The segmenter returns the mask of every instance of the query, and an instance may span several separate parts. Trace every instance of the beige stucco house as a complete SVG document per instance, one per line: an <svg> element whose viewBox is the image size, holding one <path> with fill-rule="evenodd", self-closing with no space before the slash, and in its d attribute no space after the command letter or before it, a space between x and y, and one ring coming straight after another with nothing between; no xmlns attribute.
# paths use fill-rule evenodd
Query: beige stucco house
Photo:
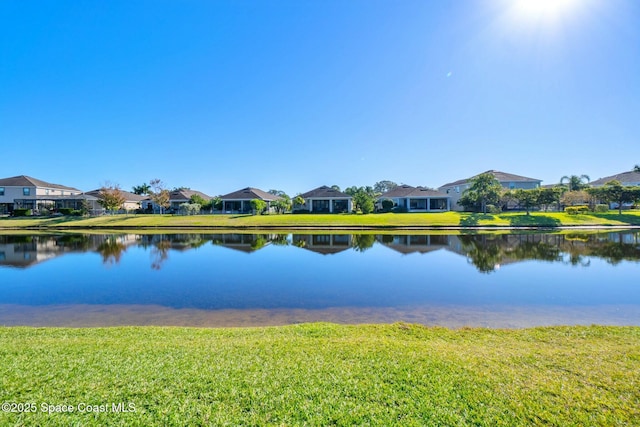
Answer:
<svg viewBox="0 0 640 427"><path fill-rule="evenodd" d="M82 195L82 191L76 188L50 183L24 175L0 179L0 214L6 214L11 212L15 209L30 209L36 212L41 208L52 209L68 208L77 209L81 208L83 200Z"/></svg>
<svg viewBox="0 0 640 427"><path fill-rule="evenodd" d="M482 173L489 173L495 176L495 177L505 189L530 189L539 188L542 181L538 179L526 177L494 170L490 170ZM481 174L479 174L472 177L452 182L444 185L438 188L439 191L450 196L452 210L460 211L464 208L457 203L465 191L471 187L471 180Z"/></svg>

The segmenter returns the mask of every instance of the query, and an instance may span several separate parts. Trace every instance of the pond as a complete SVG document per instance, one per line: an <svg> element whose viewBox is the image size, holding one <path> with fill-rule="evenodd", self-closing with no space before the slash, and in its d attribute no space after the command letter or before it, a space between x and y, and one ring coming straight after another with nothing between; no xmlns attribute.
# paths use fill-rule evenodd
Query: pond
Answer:
<svg viewBox="0 0 640 427"><path fill-rule="evenodd" d="M0 234L0 325L63 326L164 325L185 326L263 326L315 321L346 323L386 323L400 321L450 327L521 327L566 324L640 325L640 231L498 234L350 234L204 233L146 234L139 233L83 234L62 232L53 234Z"/></svg>

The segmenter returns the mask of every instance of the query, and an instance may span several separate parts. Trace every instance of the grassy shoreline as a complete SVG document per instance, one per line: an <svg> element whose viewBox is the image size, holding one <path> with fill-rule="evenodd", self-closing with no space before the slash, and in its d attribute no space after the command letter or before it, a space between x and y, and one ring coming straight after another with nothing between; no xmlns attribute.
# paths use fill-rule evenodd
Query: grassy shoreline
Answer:
<svg viewBox="0 0 640 427"><path fill-rule="evenodd" d="M241 215L209 215L187 216L159 215L123 215L94 217L0 218L0 229L92 229L165 228L256 229L323 229L332 228L349 230L378 229L514 229L542 228L547 229L565 228L624 227L640 227L640 211L628 211L620 215L616 212L571 215L561 212L535 212L528 216L524 213L480 214L453 212L431 213L354 215L350 214L267 215L263 216Z"/></svg>
<svg viewBox="0 0 640 427"><path fill-rule="evenodd" d="M390 425L636 425L640 423L640 327L554 327L513 330L431 328L406 324L344 326L322 323L280 327L219 329L140 327L68 329L62 328L0 328L0 388L3 402L34 403L36 411L28 413L0 412L0 425ZM74 405L74 412L46 414L44 405ZM135 412L114 412L113 403L135 408ZM88 414L86 404L97 410Z"/></svg>

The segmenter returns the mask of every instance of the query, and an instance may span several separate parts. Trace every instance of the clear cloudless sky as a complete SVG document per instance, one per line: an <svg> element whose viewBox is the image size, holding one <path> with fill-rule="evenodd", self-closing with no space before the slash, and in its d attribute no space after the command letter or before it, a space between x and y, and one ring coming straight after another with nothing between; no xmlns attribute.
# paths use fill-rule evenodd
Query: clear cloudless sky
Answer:
<svg viewBox="0 0 640 427"><path fill-rule="evenodd" d="M24 174L88 191L110 181L126 189L158 177L170 188L184 186L217 196L251 185L264 190L281 189L292 195L323 185L371 185L382 180L435 187L491 169L542 179L544 184L557 183L562 175L587 174L593 179L629 170L640 161L640 0L269 0L32 1L1 0L0 11L0 178Z"/></svg>

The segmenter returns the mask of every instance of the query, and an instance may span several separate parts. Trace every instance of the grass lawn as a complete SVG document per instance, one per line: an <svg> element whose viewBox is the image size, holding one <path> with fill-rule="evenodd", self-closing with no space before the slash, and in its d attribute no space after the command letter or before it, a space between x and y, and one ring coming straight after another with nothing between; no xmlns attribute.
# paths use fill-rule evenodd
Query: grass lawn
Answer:
<svg viewBox="0 0 640 427"><path fill-rule="evenodd" d="M541 227L550 228L564 226L640 226L640 211L627 211L621 215L613 211L609 213L592 213L584 215L569 215L557 212L535 212L528 216L524 213L480 214L453 212L397 214L392 213L363 215L341 214L266 215L262 216L242 215L209 215L187 216L157 215L123 215L94 217L90 218L76 217L30 218L0 218L0 228L105 228L170 227L255 228L302 228L307 227L328 228L332 227L365 228L421 228L456 227L468 228L481 227Z"/></svg>
<svg viewBox="0 0 640 427"><path fill-rule="evenodd" d="M640 327L562 327L509 330L466 329L453 330L402 324L347 326L328 324L306 324L272 328L224 329L166 328L114 328L72 329L0 328L0 392L3 402L15 402L34 410L27 413L0 412L0 425L140 425L382 425L563 425L640 425ZM72 405L73 413L45 413L43 409L64 409L47 405ZM114 404L136 412L114 412Z"/></svg>

